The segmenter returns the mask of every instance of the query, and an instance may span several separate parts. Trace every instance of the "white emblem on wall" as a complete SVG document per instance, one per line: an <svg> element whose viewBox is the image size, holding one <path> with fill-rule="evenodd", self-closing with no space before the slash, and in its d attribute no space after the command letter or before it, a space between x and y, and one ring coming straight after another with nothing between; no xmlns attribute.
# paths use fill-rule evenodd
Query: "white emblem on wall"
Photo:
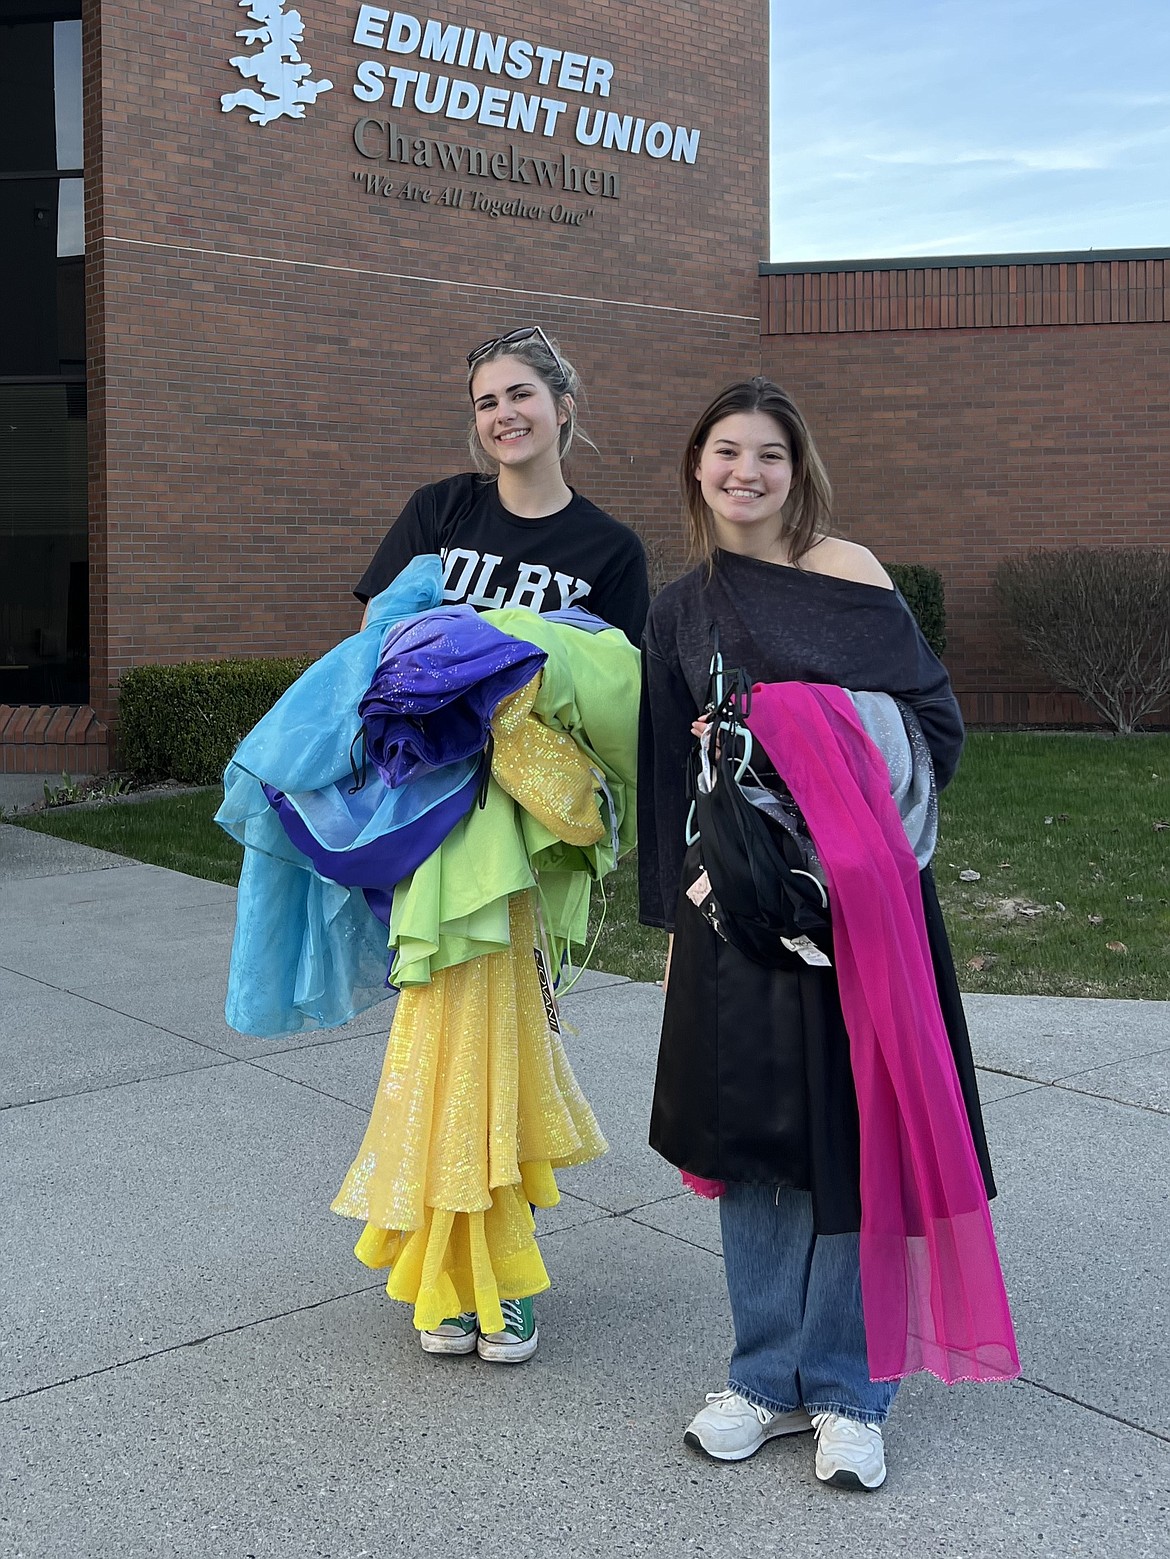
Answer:
<svg viewBox="0 0 1170 1559"><path fill-rule="evenodd" d="M297 46L304 38L304 23L298 10L285 11L285 0L238 0L251 20L260 25L237 31L236 36L243 39L246 45L263 45L255 54L234 56L230 62L243 77L256 80L261 90L244 89L221 95L221 110L226 113L240 106L251 109L249 120L263 126L282 116L304 118L306 106L334 85L328 79L310 80L312 66L303 62Z"/></svg>

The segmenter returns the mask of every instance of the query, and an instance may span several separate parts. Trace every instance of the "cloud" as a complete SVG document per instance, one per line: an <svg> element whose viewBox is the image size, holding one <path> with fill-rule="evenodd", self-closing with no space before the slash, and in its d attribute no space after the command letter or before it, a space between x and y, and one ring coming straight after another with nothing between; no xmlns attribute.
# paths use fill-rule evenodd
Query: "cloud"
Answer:
<svg viewBox="0 0 1170 1559"><path fill-rule="evenodd" d="M959 167L978 164L996 164L1036 171L1081 171L1105 168L1110 165L1110 157L1105 153L1066 147L1016 148L954 151L928 148L894 152L867 152L863 154L866 161L879 164L942 167Z"/></svg>
<svg viewBox="0 0 1170 1559"><path fill-rule="evenodd" d="M946 256L1151 246L1170 237L1170 200L1151 207L1149 202L1106 197L1068 209L1061 217L1046 208L1031 209L1024 200L1012 211L955 202L935 209L916 208L908 201L891 213L882 202L880 190L873 204L857 209L843 204L815 213L799 206L774 210L775 259L793 263L851 259L936 256L945 263Z"/></svg>
<svg viewBox="0 0 1170 1559"><path fill-rule="evenodd" d="M1070 94L1070 101L1078 105L1127 110L1166 107L1170 107L1170 93L1151 91L1112 91L1090 90Z"/></svg>
<svg viewBox="0 0 1170 1559"><path fill-rule="evenodd" d="M988 147L928 146L885 151L866 150L862 154L866 161L879 164L942 167L959 167L981 164L993 164L1034 172L1093 171L1117 166L1122 159L1132 163L1134 153L1157 146L1170 140L1169 123L1148 132L1054 143L1047 145L1004 145Z"/></svg>
<svg viewBox="0 0 1170 1559"><path fill-rule="evenodd" d="M797 0L773 0L772 214L778 249L788 258L1067 248L1150 246L1170 241L1170 3L1166 0L1126 0L1127 27L1096 0L985 0L974 27L968 0L900 0L896 8L862 0L823 0L813 9Z"/></svg>

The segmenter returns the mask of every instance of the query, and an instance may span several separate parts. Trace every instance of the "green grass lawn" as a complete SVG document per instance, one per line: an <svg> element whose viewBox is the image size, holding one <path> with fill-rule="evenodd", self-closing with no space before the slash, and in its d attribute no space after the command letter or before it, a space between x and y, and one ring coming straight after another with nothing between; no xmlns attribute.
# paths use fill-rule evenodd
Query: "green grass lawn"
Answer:
<svg viewBox="0 0 1170 1559"><path fill-rule="evenodd" d="M212 821L223 795L219 787L131 801L114 800L96 805L55 809L11 819L23 826L138 860L214 881L236 885L244 851Z"/></svg>
<svg viewBox="0 0 1170 1559"><path fill-rule="evenodd" d="M1006 993L1170 998L1170 825L1170 741L1170 735L1116 739L1096 736L974 733L957 779L942 797L942 832L934 865L963 989ZM29 827L212 880L235 883L242 852L211 822L220 795L214 790L90 808L53 810L16 820ZM666 938L637 923L636 867L630 859L606 883L606 917L592 966L647 981L660 978ZM962 881L962 871L979 872L978 880Z"/></svg>
<svg viewBox="0 0 1170 1559"><path fill-rule="evenodd" d="M1170 735L1117 738L1083 735L974 733L957 778L941 799L941 834L935 869L963 989L1006 993L1170 998ZM963 870L980 872L978 881L961 881Z"/></svg>

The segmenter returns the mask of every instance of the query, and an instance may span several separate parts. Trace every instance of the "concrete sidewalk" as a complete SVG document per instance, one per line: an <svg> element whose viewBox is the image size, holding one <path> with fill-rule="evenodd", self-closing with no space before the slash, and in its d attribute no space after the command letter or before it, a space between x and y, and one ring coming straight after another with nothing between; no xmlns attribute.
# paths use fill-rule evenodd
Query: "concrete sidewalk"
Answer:
<svg viewBox="0 0 1170 1559"><path fill-rule="evenodd" d="M277 1043L246 1040L224 1027L222 1009L234 891L6 826L0 828L0 1147L6 1213L0 1232L0 1556L172 1559L355 1559L362 1555L561 1556L820 1554L1160 1556L1170 1550L1170 1362L1166 1337L1170 1231L1170 1004L972 997L968 1003L1000 1190L996 1217L1025 1369L1016 1386L944 1388L919 1376L903 1387L887 1435L890 1480L876 1496L848 1495L815 1483L810 1439L773 1442L746 1464L718 1466L683 1448L680 1433L706 1392L723 1386L731 1339L714 1207L691 1198L645 1144L661 999L657 988L591 973L565 1001L573 1062L613 1147L606 1160L563 1176L563 1204L539 1220L554 1289L538 1301L542 1348L531 1364L515 1369L421 1355L406 1313L350 1255L357 1229L327 1208L361 1136L391 1013L384 1005L340 1032Z"/></svg>

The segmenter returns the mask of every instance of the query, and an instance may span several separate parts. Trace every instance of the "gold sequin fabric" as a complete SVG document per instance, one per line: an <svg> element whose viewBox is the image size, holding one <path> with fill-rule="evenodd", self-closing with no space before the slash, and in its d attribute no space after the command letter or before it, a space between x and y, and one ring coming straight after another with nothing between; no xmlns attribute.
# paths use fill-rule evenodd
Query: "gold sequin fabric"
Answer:
<svg viewBox="0 0 1170 1559"><path fill-rule="evenodd" d="M492 774L500 785L514 800L564 842L583 846L598 842L606 832L597 801L597 787L589 759L568 732L549 728L531 712L541 684L540 672L525 686L499 703L492 720L493 743Z"/></svg>
<svg viewBox="0 0 1170 1559"><path fill-rule="evenodd" d="M600 1129L572 1073L559 1037L549 1030L533 952L536 936L533 892L514 894L509 902L510 948L441 970L429 984L405 988L400 994L369 1127L333 1206L335 1212L367 1221L355 1253L370 1267L390 1267L387 1293L414 1305L415 1326L425 1330L462 1311L477 1311L484 1331L503 1330L499 1301L541 1292L549 1283L536 1243L530 1205L553 1206L560 1199L552 1169L593 1160L607 1150Z"/></svg>

